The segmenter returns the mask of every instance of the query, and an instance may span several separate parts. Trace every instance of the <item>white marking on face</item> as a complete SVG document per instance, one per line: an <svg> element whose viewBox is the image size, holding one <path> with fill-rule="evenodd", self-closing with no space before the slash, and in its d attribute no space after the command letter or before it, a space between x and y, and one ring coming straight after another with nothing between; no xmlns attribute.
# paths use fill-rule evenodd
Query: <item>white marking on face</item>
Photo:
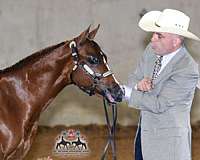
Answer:
<svg viewBox="0 0 200 160"><path fill-rule="evenodd" d="M113 73L112 76L116 83L119 85L119 83L115 77Z"/></svg>
<svg viewBox="0 0 200 160"><path fill-rule="evenodd" d="M106 66L109 72L110 71L111 71L109 66L105 59L104 55L103 58L104 63ZM115 83L119 84L119 83L115 77L113 73L112 75L113 79L114 79ZM102 53L101 52L101 54L102 54Z"/></svg>

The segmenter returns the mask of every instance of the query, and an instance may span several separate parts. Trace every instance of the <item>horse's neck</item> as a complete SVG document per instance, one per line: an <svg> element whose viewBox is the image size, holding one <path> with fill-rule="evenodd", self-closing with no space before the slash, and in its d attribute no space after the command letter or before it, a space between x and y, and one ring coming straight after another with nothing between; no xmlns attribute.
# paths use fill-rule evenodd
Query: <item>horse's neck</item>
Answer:
<svg viewBox="0 0 200 160"><path fill-rule="evenodd" d="M70 74L73 64L70 59L70 51L66 44L55 49L51 52L45 55L46 56L41 56L39 59L32 63L30 63L26 66L25 66L20 70L18 75L13 77L18 81L15 86L20 85L15 88L17 91L18 89L22 90L28 95L25 100L23 99L25 102L31 102L30 106L31 105L37 107L38 112L39 111L44 110L44 109L63 88L70 83ZM22 96L19 94L15 96Z"/></svg>
<svg viewBox="0 0 200 160"><path fill-rule="evenodd" d="M61 46L63 47L58 48L56 52L54 53L49 54L48 56L44 58L44 62L42 62L42 66L35 70L38 70L39 75L37 75L37 81L36 85L38 86L38 90L39 89L43 88L40 94L44 94L43 96L41 95L41 97L43 97L47 98L48 101L55 97L66 85L70 84L70 74L72 67L73 63L69 60L71 56L70 57L69 49L65 47ZM44 65L44 69L43 67Z"/></svg>

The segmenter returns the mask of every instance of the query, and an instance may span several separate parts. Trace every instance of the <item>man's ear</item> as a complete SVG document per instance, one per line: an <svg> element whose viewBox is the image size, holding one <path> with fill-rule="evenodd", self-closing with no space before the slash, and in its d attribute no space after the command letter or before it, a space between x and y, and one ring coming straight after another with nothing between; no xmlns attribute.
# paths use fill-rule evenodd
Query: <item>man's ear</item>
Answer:
<svg viewBox="0 0 200 160"><path fill-rule="evenodd" d="M177 37L173 40L173 45L175 48L179 48L181 46L182 42L181 38Z"/></svg>
<svg viewBox="0 0 200 160"><path fill-rule="evenodd" d="M88 38L92 40L93 40L100 26L100 24L98 24L98 26L93 30L89 33Z"/></svg>
<svg viewBox="0 0 200 160"><path fill-rule="evenodd" d="M92 25L88 25L90 26L84 31L77 37L76 36L75 40L77 44L78 45L84 43L87 38L88 38L89 34L90 27Z"/></svg>

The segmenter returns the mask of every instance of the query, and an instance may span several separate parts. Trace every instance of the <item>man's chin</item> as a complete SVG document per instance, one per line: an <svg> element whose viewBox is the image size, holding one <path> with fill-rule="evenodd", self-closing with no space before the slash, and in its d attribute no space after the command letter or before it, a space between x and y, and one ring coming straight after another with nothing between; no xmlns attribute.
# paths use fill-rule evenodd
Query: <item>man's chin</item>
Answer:
<svg viewBox="0 0 200 160"><path fill-rule="evenodd" d="M162 52L155 48L155 50L152 46L152 48L155 54L159 56L163 56L164 54Z"/></svg>

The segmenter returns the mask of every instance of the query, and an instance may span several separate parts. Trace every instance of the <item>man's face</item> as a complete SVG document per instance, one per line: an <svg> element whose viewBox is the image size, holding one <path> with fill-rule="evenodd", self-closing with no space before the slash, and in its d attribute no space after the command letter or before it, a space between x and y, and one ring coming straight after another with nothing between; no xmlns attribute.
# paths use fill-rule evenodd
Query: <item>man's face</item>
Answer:
<svg viewBox="0 0 200 160"><path fill-rule="evenodd" d="M152 47L157 55L165 55L172 52L176 50L175 47L177 40L177 35L169 33L160 32L156 32L154 33L153 34L151 40Z"/></svg>

